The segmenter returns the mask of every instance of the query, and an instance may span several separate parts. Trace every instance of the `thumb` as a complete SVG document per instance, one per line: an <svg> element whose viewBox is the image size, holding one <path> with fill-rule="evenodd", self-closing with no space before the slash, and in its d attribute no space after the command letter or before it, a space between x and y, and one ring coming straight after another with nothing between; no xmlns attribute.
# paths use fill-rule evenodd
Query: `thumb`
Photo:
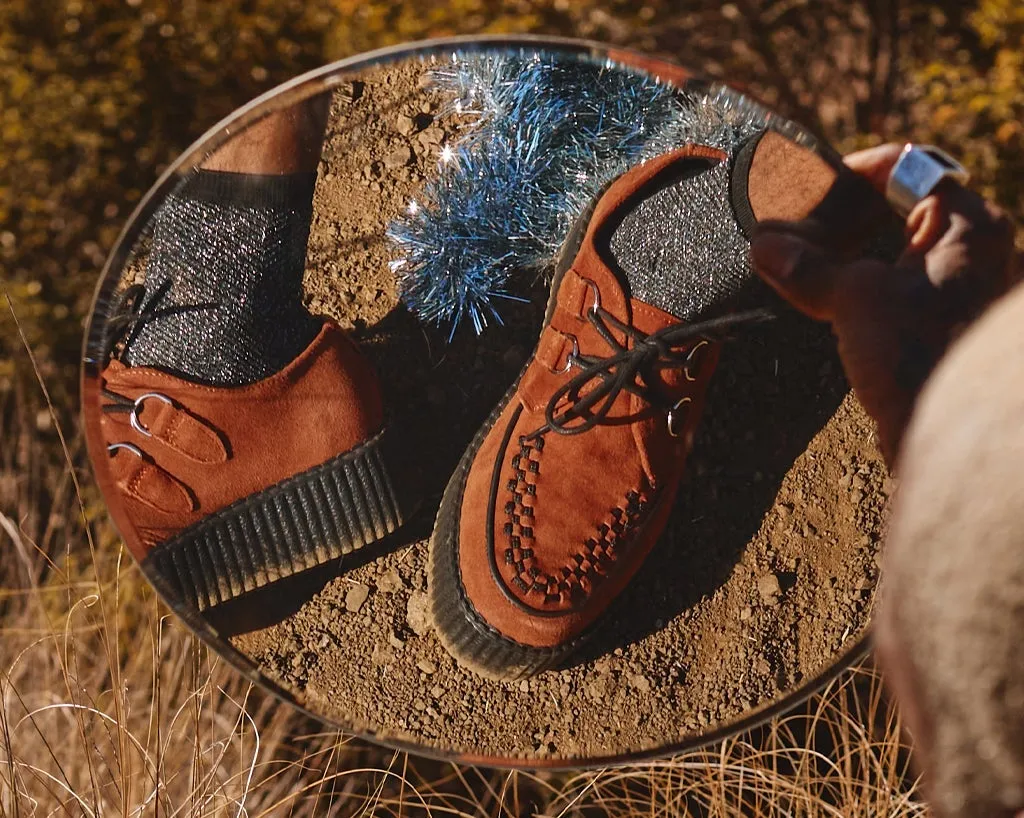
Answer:
<svg viewBox="0 0 1024 818"><path fill-rule="evenodd" d="M820 246L794 234L775 231L763 231L754 238L751 247L751 258L754 269L765 281L796 309L818 320L833 320L836 311L837 293L845 276L845 267L827 254Z"/></svg>

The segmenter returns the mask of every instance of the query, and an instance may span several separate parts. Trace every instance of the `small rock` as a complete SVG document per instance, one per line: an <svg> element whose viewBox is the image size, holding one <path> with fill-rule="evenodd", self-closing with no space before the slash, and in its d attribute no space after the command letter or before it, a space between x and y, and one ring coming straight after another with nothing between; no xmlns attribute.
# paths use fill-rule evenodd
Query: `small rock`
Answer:
<svg viewBox="0 0 1024 818"><path fill-rule="evenodd" d="M400 650L404 647L405 643L403 639L399 635L392 632L388 637L389 644L396 649Z"/></svg>
<svg viewBox="0 0 1024 818"><path fill-rule="evenodd" d="M417 662L417 666L424 674L431 675L436 672L436 667L433 663L426 659L422 659Z"/></svg>
<svg viewBox="0 0 1024 818"><path fill-rule="evenodd" d="M411 594L407 604L406 613L407 626L418 636L422 636L428 633L431 629L429 617L429 600L426 593L420 591L416 591Z"/></svg>
<svg viewBox="0 0 1024 818"><path fill-rule="evenodd" d="M395 128L397 132L405 136L412 134L415 129L415 122L411 117L404 115L399 115L396 120Z"/></svg>
<svg viewBox="0 0 1024 818"><path fill-rule="evenodd" d="M445 691L444 688L439 685L436 685L431 688L431 695L435 700L439 699L443 696Z"/></svg>
<svg viewBox="0 0 1024 818"><path fill-rule="evenodd" d="M305 662L305 657L301 654L295 654L291 660L291 665L293 669L297 669L303 666Z"/></svg>
<svg viewBox="0 0 1024 818"><path fill-rule="evenodd" d="M753 613L752 609L748 606L741 611L740 617L741 621L746 621L750 619Z"/></svg>
<svg viewBox="0 0 1024 818"><path fill-rule="evenodd" d="M522 680L519 685L519 690L523 693L529 693L529 686L528 681Z"/></svg>
<svg viewBox="0 0 1024 818"><path fill-rule="evenodd" d="M404 166L408 164L412 161L413 155L412 148L408 145L402 145L387 156L384 160L385 167L393 170Z"/></svg>
<svg viewBox="0 0 1024 818"><path fill-rule="evenodd" d="M377 590L386 593L394 593L405 588L404 584L398 572L394 569L390 569L380 576L376 583Z"/></svg>
<svg viewBox="0 0 1024 818"><path fill-rule="evenodd" d="M650 682L643 674L633 674L630 678L631 685L641 693L646 694L650 692L651 686Z"/></svg>
<svg viewBox="0 0 1024 818"><path fill-rule="evenodd" d="M367 599L370 591L369 587L365 584L359 583L350 587L345 596L345 606L346 610L353 613L358 612Z"/></svg>
<svg viewBox="0 0 1024 818"><path fill-rule="evenodd" d="M765 602L774 601L781 593L781 589L778 576L773 573L769 573L760 577L757 583L758 591L760 595Z"/></svg>
<svg viewBox="0 0 1024 818"><path fill-rule="evenodd" d="M602 701L607 697L612 680L609 675L599 675L587 684L587 693L590 698L595 701Z"/></svg>

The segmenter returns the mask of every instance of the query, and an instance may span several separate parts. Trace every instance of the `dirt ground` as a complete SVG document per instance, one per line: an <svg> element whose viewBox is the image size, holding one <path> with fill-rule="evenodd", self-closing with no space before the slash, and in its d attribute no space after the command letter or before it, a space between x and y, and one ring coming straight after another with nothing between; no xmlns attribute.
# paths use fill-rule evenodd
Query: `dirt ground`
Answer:
<svg viewBox="0 0 1024 818"><path fill-rule="evenodd" d="M404 436L408 464L426 496L420 515L391 540L277 585L253 599L214 610L210 621L303 705L348 729L462 754L557 760L603 757L685 742L735 721L811 683L861 637L869 619L878 569L876 561L886 500L893 487L872 439L871 424L846 389L830 338L823 328L792 315L731 344L723 356L672 522L658 547L608 619L605 632L564 668L513 684L487 681L457 667L430 630L426 592L427 541L440 494L465 445L520 369L536 339L547 292L538 284L531 304L510 306L505 327L492 327L479 338L461 331L449 346L443 333L420 325L398 304L391 249L383 232L436 169L441 146L458 138L459 124L439 115L446 100L423 82L424 65L414 61L361 74L333 103L315 200L305 285L309 307L352 327L379 370L393 426Z"/></svg>

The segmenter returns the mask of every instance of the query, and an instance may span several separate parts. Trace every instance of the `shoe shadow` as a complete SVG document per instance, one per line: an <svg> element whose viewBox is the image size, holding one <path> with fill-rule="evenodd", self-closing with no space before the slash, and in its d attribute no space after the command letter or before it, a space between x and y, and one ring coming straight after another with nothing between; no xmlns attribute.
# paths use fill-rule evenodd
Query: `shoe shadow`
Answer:
<svg viewBox="0 0 1024 818"><path fill-rule="evenodd" d="M670 520L662 537L626 591L612 607L595 634L563 666L577 666L641 640L709 596L725 583L772 507L784 478L796 459L837 410L848 390L829 327L808 320L787 309L774 321L726 344L711 385L703 417Z"/></svg>
<svg viewBox="0 0 1024 818"><path fill-rule="evenodd" d="M424 505L436 511L440 496L471 439L516 378L535 347L547 299L547 286L538 284L521 294L530 302L502 304L503 325L489 328L479 336L464 325L451 340L445 331L423 324L403 307L397 307L372 327L357 327L356 338L377 369L399 456L394 466L416 484L413 488L424 500Z"/></svg>

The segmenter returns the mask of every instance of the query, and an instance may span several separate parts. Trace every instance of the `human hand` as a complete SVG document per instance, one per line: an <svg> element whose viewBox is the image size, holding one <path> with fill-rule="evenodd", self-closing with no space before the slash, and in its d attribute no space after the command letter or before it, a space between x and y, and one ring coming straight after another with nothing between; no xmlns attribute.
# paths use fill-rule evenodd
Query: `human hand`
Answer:
<svg viewBox="0 0 1024 818"><path fill-rule="evenodd" d="M906 220L906 248L894 264L864 256L862 245L867 227L890 215L882 193L903 146L891 144L849 155L844 162L853 174L840 176L829 207L800 222L762 222L752 243L752 261L762 278L797 309L814 318L831 323L846 374L860 402L877 423L880 445L887 462L893 466L919 391L952 340L994 300L1008 289L1014 272L1013 225L1001 211L975 193L947 180L916 205ZM879 219L865 218L865 212L878 212Z"/></svg>

